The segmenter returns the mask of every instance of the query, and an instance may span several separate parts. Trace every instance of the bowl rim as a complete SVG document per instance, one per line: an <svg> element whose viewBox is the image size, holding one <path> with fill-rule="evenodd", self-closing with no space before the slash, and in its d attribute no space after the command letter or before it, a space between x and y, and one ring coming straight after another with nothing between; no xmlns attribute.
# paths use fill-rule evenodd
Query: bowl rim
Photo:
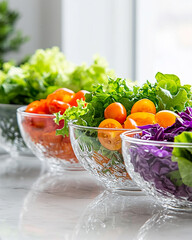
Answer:
<svg viewBox="0 0 192 240"><path fill-rule="evenodd" d="M56 116L52 114L43 114L33 113L25 112L25 110L27 107L28 106L23 106L18 108L17 109L17 113L23 115L21 116L36 117L43 117L52 118L56 118Z"/></svg>
<svg viewBox="0 0 192 240"><path fill-rule="evenodd" d="M192 143L176 142L161 141L151 140L147 140L136 138L131 137L133 136L127 136L130 135L142 133L142 130L138 129L132 129L134 130L129 130L125 132L124 132L120 135L122 140L127 142L132 143L143 145L161 146L172 147L179 147L192 148Z"/></svg>
<svg viewBox="0 0 192 240"><path fill-rule="evenodd" d="M80 125L74 124L76 120L72 120L68 122L69 127L72 127L82 129L94 130L98 130L113 131L119 131L117 132L122 131L120 132L124 131L122 132L126 131L130 131L130 129L120 128L109 128L93 127Z"/></svg>

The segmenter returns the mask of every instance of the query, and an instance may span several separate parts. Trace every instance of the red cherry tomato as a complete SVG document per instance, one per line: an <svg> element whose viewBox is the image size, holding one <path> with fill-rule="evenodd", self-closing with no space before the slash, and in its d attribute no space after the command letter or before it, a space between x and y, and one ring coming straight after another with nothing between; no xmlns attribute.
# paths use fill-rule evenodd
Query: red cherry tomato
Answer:
<svg viewBox="0 0 192 240"><path fill-rule="evenodd" d="M105 109L104 113L104 117L107 119L109 118L114 119L120 123L123 124L126 119L127 115L126 109L125 108L121 103L115 102L113 103L112 103Z"/></svg>
<svg viewBox="0 0 192 240"><path fill-rule="evenodd" d="M39 102L38 100L33 102L28 105L25 111L31 113L45 114L49 114L49 110L47 105L47 101L45 99L41 99Z"/></svg>
<svg viewBox="0 0 192 240"><path fill-rule="evenodd" d="M81 99L85 101L85 94L90 92L86 91L87 90L80 90L80 91L76 93L74 97L73 97L69 103L71 106L77 106L77 100L79 99L80 100Z"/></svg>
<svg viewBox="0 0 192 240"><path fill-rule="evenodd" d="M37 108L39 107L40 103L40 101L36 100L38 101L35 101L29 104L26 109L25 111L31 113L37 113Z"/></svg>
<svg viewBox="0 0 192 240"><path fill-rule="evenodd" d="M71 104L60 101L53 99L55 100L52 100L49 104L49 110L51 114L56 113L60 111L61 115L62 114L64 113L66 109L70 107L70 105Z"/></svg>
<svg viewBox="0 0 192 240"><path fill-rule="evenodd" d="M47 100L45 99L41 99L40 101L40 105L38 111L39 114L50 114L49 109L47 104Z"/></svg>
<svg viewBox="0 0 192 240"><path fill-rule="evenodd" d="M48 106L49 104L52 100L56 100L61 101L67 103L69 103L74 96L75 94L72 90L65 88L62 88L58 89L54 92L53 93L48 95L47 98L47 102Z"/></svg>

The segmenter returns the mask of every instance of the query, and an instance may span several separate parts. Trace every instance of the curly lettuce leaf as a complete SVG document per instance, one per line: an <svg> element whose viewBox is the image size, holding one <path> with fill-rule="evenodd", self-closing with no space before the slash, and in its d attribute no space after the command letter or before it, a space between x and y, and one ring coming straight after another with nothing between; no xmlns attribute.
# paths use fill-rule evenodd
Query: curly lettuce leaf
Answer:
<svg viewBox="0 0 192 240"><path fill-rule="evenodd" d="M171 74L165 74L158 72L155 77L159 86L170 91L172 95L177 93L177 87L180 86L180 80L177 75Z"/></svg>
<svg viewBox="0 0 192 240"><path fill-rule="evenodd" d="M93 59L93 63L89 66L85 63L79 66L76 66L74 70L71 74L70 76L70 80L66 86L71 89L72 89L76 92L80 89L85 89L89 91L93 91L93 85L96 85L101 84L106 86L108 81L108 76L112 77L116 77L114 71L109 69L106 60L98 55L95 55Z"/></svg>
<svg viewBox="0 0 192 240"><path fill-rule="evenodd" d="M93 63L89 66L85 64L79 66L67 60L64 54L60 51L58 47L54 47L43 50L44 49L39 49L30 57L28 61L16 68L12 62L2 64L3 68L0 72L0 103L23 104L27 104L35 100L43 99L47 97L47 95L59 88L66 87L76 92L82 89L87 90L92 90L92 86L95 84L100 84L107 85L107 75L114 76L114 71L110 70L106 61L99 56L96 56Z"/></svg>
<svg viewBox="0 0 192 240"><path fill-rule="evenodd" d="M54 119L55 123L59 125L59 122L62 120L64 120L64 127L61 129L57 129L56 134L56 135L60 135L67 136L69 135L68 126L69 121L71 121L75 120L76 125L77 124L86 126L87 124L87 123L83 118L82 116L86 115L86 114L89 110L87 106L85 106L85 102L82 100L77 100L78 105L76 108L75 106L70 108L66 109L65 113L62 115L59 114L61 113L55 113L56 118Z"/></svg>
<svg viewBox="0 0 192 240"><path fill-rule="evenodd" d="M192 101L191 103L192 96L191 85L181 85L180 80L176 75L172 74L163 74L159 72L158 72L155 77L157 82L157 96L158 102L157 111L164 110L164 109L168 110L177 111L182 111L188 106L192 106Z"/></svg>
<svg viewBox="0 0 192 240"><path fill-rule="evenodd" d="M185 148L183 147L174 147L172 153L172 161L177 162L178 164L179 172L183 183L188 186L191 187L192 187L192 147ZM182 133L174 138L174 142L183 143L192 143L192 132L182 132Z"/></svg>
<svg viewBox="0 0 192 240"><path fill-rule="evenodd" d="M176 111L180 112L184 110L189 99L188 98L186 90L181 88L178 91L175 95L172 95L168 90L161 88L160 87L157 91L157 95L156 96L158 100L158 106L157 111L164 110L169 110Z"/></svg>
<svg viewBox="0 0 192 240"><path fill-rule="evenodd" d="M109 78L107 87L105 87L101 85L96 86L94 89L91 93L86 95L86 100L89 104L90 108L95 109L91 111L94 113L93 120L91 123L91 126L95 126L97 127L104 118L104 111L107 106L114 102L119 102L123 104L127 110L131 107L134 102L133 103L134 94L132 90L127 84L126 80L124 79L119 79L121 78L115 79Z"/></svg>

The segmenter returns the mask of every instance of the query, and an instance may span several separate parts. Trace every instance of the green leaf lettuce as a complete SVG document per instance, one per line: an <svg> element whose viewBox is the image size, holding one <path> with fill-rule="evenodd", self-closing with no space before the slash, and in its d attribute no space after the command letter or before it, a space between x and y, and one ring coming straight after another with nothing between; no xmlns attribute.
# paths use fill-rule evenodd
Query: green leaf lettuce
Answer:
<svg viewBox="0 0 192 240"><path fill-rule="evenodd" d="M177 162L178 164L179 172L182 180L184 184L190 187L192 187L192 146L187 148L181 147L174 147L172 154L172 161ZM174 138L174 142L179 143L192 143L192 132L182 132L182 133Z"/></svg>

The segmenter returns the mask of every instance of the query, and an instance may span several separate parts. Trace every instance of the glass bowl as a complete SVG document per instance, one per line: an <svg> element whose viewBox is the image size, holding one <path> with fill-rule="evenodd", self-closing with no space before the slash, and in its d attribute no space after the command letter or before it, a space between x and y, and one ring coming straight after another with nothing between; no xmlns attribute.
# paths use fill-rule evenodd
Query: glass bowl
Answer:
<svg viewBox="0 0 192 240"><path fill-rule="evenodd" d="M21 107L21 105L9 104L0 104L0 147L6 151L14 158L18 156L19 155L32 155L32 153L29 149L24 142L19 130L19 125L18 127L17 120L16 111L18 107Z"/></svg>
<svg viewBox="0 0 192 240"><path fill-rule="evenodd" d="M162 141L146 140L140 139L139 135L143 132L140 130L135 130L131 131L125 132L121 134L122 142L122 151L125 163L126 168L130 175L141 189L147 194L152 195L161 204L165 207L171 209L183 211L192 211L192 187L189 187L182 183L176 181L178 173L178 163L172 161L172 154L173 146L175 150L176 149L187 149L192 151L192 143L178 143Z"/></svg>
<svg viewBox="0 0 192 240"><path fill-rule="evenodd" d="M56 130L64 126L62 121L59 126L52 120L56 117L54 115L29 113L25 112L26 107L22 107L17 109L17 118L21 134L26 144L39 159L44 162L44 164L48 167L49 171L54 172L61 173L66 170L83 170L83 167L79 163L74 153L70 142L70 138L66 136L64 137L60 135L56 137Z"/></svg>
<svg viewBox="0 0 192 240"><path fill-rule="evenodd" d="M77 158L84 168L92 174L108 188L112 190L121 191L131 190L139 191L139 189L136 185L131 179L129 175L126 171L121 150L121 142L120 134L125 130L124 129L106 128L88 127L77 125L73 122L69 122L70 137L73 149ZM110 146L111 150L108 149L99 142L105 140L106 136L112 137L114 142L111 147ZM116 150L112 150L112 148L116 148L116 145L120 149Z"/></svg>

